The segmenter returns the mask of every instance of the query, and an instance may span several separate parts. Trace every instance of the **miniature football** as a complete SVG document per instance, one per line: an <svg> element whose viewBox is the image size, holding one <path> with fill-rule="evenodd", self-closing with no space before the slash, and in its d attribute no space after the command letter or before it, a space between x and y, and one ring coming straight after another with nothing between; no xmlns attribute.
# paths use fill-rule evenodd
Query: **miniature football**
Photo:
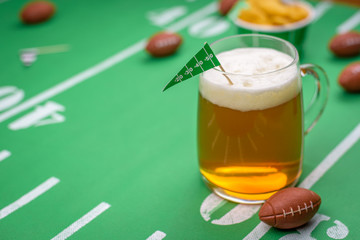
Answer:
<svg viewBox="0 0 360 240"><path fill-rule="evenodd" d="M239 0L221 0L218 5L218 7L220 14L224 16L228 14L233 7L237 2Z"/></svg>
<svg viewBox="0 0 360 240"><path fill-rule="evenodd" d="M55 7L51 2L45 1L33 1L24 6L20 13L20 19L21 19L23 23L30 24L35 24L43 22L49 19L54 15L55 11Z"/></svg>
<svg viewBox="0 0 360 240"><path fill-rule="evenodd" d="M358 32L348 32L346 33L340 34L331 39L329 46L330 50L337 56L342 57L349 57L357 55L360 53L360 33Z"/></svg>
<svg viewBox="0 0 360 240"><path fill-rule="evenodd" d="M339 85L349 92L360 92L360 62L356 62L349 65L343 70L339 76L338 81Z"/></svg>
<svg viewBox="0 0 360 240"><path fill-rule="evenodd" d="M271 226L282 229L289 229L298 227L308 222L315 214L318 210L321 203L321 199L319 195L312 191L307 189L301 188L292 187L281 190L273 195L264 203L259 212L259 216L260 220Z"/></svg>
<svg viewBox="0 0 360 240"><path fill-rule="evenodd" d="M179 35L175 33L169 32L161 32L156 34L149 39L147 44L146 47L146 51L151 55L155 57L162 57L170 55L176 52L179 47L182 43L182 37Z"/></svg>

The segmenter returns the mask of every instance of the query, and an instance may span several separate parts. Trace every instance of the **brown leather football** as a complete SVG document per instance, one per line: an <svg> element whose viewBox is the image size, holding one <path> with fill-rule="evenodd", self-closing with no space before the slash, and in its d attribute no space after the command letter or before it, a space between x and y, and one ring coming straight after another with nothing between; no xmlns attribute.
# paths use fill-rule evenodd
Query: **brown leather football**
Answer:
<svg viewBox="0 0 360 240"><path fill-rule="evenodd" d="M162 57L170 55L176 52L179 47L182 43L182 37L179 35L175 33L169 32L161 32L156 34L149 39L147 44L146 47L146 51L150 54L155 57Z"/></svg>
<svg viewBox="0 0 360 240"><path fill-rule="evenodd" d="M54 15L55 11L55 5L48 1L34 1L29 3L24 6L20 13L20 19L21 19L23 23L30 24L35 24L43 22L49 19Z"/></svg>
<svg viewBox="0 0 360 240"><path fill-rule="evenodd" d="M341 57L349 57L358 55L360 52L360 34L359 32L351 31L353 32L349 32L337 35L333 38L331 40L329 44L329 48L336 56Z"/></svg>
<svg viewBox="0 0 360 240"><path fill-rule="evenodd" d="M339 76L338 81L338 82L346 91L351 92L360 92L360 62L356 62L354 63L353 63L344 68L344 69Z"/></svg>
<svg viewBox="0 0 360 240"><path fill-rule="evenodd" d="M226 16L238 1L239 0L220 0L219 5L218 3L218 8L219 12L221 15Z"/></svg>
<svg viewBox="0 0 360 240"><path fill-rule="evenodd" d="M261 208L259 212L259 216L260 220L271 226L282 229L289 229L298 227L308 222L315 214L318 210L321 203L321 199L319 195L312 191L307 189L301 188L292 187L281 190L270 197L264 204Z"/></svg>

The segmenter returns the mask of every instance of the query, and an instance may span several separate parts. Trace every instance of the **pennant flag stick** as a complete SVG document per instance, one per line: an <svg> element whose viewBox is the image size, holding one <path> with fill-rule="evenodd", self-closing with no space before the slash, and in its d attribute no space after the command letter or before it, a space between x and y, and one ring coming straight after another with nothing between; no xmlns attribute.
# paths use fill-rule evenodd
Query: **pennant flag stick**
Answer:
<svg viewBox="0 0 360 240"><path fill-rule="evenodd" d="M186 65L176 74L172 80L167 83L163 90L164 91L173 86L192 77L208 70L217 66L220 66L221 70L225 72L224 68L223 68L210 47L206 42L205 44L202 48L194 57L190 59ZM232 81L224 74L224 75L227 79L228 80L230 85L233 85Z"/></svg>
<svg viewBox="0 0 360 240"><path fill-rule="evenodd" d="M233 83L230 79L226 74L223 74L224 76L228 81L230 85L233 85ZM224 73L225 71L222 65L219 65L220 68Z"/></svg>

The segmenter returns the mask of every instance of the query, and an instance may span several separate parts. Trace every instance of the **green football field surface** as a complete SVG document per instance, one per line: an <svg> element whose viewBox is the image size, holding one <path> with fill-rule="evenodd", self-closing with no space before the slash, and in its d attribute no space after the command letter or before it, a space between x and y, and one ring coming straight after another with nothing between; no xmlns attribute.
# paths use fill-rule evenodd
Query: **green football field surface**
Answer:
<svg viewBox="0 0 360 240"><path fill-rule="evenodd" d="M322 205L313 220L303 227L294 230L280 231L260 223L257 214L260 205L247 206L228 202L217 197L208 190L202 181L198 169L196 143L196 123L198 88L198 78L193 78L162 93L162 88L201 47L205 41L210 43L220 38L236 34L237 30L230 19L219 17L215 2L202 0L106 1L54 1L58 11L51 20L38 25L26 26L19 21L18 14L25 1L1 0L0 5L0 239L148 239L298 239L349 239L360 239L359 217L360 121L360 94L348 94L337 83L337 78L343 68L350 63L360 60L360 56L344 59L335 58L327 48L328 40L339 31L347 28L359 30L359 8L343 5L311 2L319 11L319 18L309 27L302 63L313 63L322 66L328 74L331 86L328 104L317 125L305 138L303 171L299 184L313 190L322 197ZM143 50L147 38L163 29L178 31L185 41L177 53L166 58L154 59ZM40 54L31 66L25 68L19 59L19 50L56 45L66 45L69 49L63 52ZM304 102L308 102L312 91L305 91Z"/></svg>

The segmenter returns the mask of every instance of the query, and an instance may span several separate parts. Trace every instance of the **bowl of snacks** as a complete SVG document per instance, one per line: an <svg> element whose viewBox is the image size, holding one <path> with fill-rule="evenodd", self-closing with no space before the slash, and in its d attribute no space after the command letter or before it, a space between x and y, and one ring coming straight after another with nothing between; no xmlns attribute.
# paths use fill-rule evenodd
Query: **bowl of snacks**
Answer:
<svg viewBox="0 0 360 240"><path fill-rule="evenodd" d="M300 54L303 52L303 46L307 28L314 18L315 16L315 11L311 5L303 1L287 0L247 0L243 1L240 1L235 10L234 8L232 19L238 27L239 34L256 33L270 35L284 39L292 43L298 50Z"/></svg>

